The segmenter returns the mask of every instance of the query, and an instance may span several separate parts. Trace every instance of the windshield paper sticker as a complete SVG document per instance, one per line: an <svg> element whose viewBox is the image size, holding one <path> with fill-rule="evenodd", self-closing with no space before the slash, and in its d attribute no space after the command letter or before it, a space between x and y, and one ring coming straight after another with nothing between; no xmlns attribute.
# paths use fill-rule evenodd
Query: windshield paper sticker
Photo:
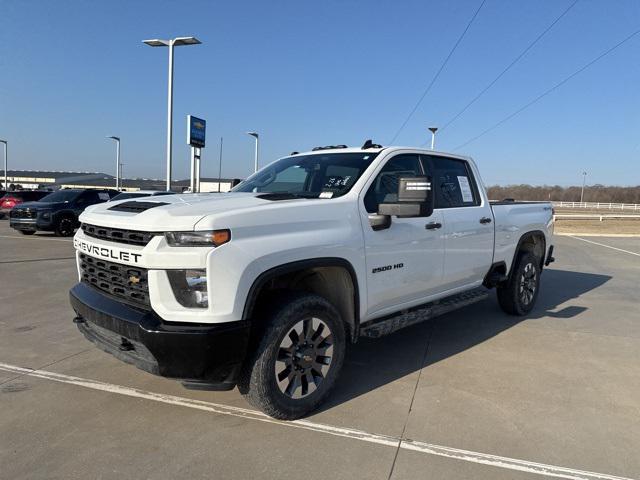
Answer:
<svg viewBox="0 0 640 480"><path fill-rule="evenodd" d="M457 177L461 192L463 201L465 203L469 202L473 202L473 196L471 188L469 182L468 178L465 176L457 176Z"/></svg>
<svg viewBox="0 0 640 480"><path fill-rule="evenodd" d="M319 198L332 198L333 196L333 192L328 191L326 192L321 192L319 196Z"/></svg>
<svg viewBox="0 0 640 480"><path fill-rule="evenodd" d="M109 200L110 198L109 194L105 192L98 192L98 196L100 200Z"/></svg>

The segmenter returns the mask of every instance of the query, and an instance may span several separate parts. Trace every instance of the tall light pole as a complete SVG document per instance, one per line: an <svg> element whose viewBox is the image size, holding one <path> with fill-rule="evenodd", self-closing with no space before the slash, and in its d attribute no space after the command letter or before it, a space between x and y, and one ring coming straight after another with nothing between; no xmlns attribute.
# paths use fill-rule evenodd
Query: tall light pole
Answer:
<svg viewBox="0 0 640 480"><path fill-rule="evenodd" d="M107 136L106 138L112 139L115 140L116 144L116 190L120 190L120 138L116 136Z"/></svg>
<svg viewBox="0 0 640 480"><path fill-rule="evenodd" d="M431 131L432 135L431 142L431 150L434 150L435 144L435 135L438 129L438 127L428 127L428 130Z"/></svg>
<svg viewBox="0 0 640 480"><path fill-rule="evenodd" d="M177 37L177 38L166 40L156 39L146 40L142 42L153 47L169 47L168 91L167 110L167 142L166 161L167 165L166 188L167 192L171 190L172 165L172 126L173 104L173 74L174 68L173 51L175 46L191 45L202 44L196 37Z"/></svg>
<svg viewBox="0 0 640 480"><path fill-rule="evenodd" d="M223 144L223 137L221 137L220 140L219 164L218 181L218 193L222 192L221 191L221 178L222 164Z"/></svg>
<svg viewBox="0 0 640 480"><path fill-rule="evenodd" d="M7 155L7 143L9 143L5 140L0 140L0 143L3 143L4 147L4 188L7 192L9 190L8 185L7 174L8 176L7 169L7 162L8 164Z"/></svg>
<svg viewBox="0 0 640 480"><path fill-rule="evenodd" d="M585 171L582 172L583 178L582 188L581 192L580 203L583 203L584 194L584 190L585 186L587 172Z"/></svg>
<svg viewBox="0 0 640 480"><path fill-rule="evenodd" d="M247 132L247 134L255 138L255 151L254 168L254 172L257 172L258 168L259 148L259 134L256 132Z"/></svg>

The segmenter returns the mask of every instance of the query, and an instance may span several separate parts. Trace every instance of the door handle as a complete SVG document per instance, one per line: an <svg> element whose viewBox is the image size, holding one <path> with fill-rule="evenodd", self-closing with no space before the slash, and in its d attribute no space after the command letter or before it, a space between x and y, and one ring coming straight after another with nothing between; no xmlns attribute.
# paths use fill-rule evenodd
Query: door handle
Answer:
<svg viewBox="0 0 640 480"><path fill-rule="evenodd" d="M488 224L492 222L492 219L488 217L483 217L478 221L482 224Z"/></svg>
<svg viewBox="0 0 640 480"><path fill-rule="evenodd" d="M437 222L430 222L425 225L425 229L429 230L433 230L438 229L442 227L442 224Z"/></svg>

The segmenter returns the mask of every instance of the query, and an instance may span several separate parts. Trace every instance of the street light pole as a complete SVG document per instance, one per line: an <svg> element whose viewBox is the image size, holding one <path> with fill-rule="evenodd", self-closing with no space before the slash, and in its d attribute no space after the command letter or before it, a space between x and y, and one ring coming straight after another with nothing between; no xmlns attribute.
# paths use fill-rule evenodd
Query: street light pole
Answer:
<svg viewBox="0 0 640 480"><path fill-rule="evenodd" d="M254 172L257 172L258 168L259 148L259 134L256 132L247 132L247 134L255 138L255 149L254 168Z"/></svg>
<svg viewBox="0 0 640 480"><path fill-rule="evenodd" d="M7 174L8 176L7 169L7 162L8 164L7 155L7 143L9 143L5 140L0 140L0 143L3 143L4 147L4 188L7 192L9 190L8 185Z"/></svg>
<svg viewBox="0 0 640 480"><path fill-rule="evenodd" d="M170 39L169 44L168 90L167 111L167 133L166 150L166 190L171 191L172 169L172 128L173 106L173 85L174 63L174 41Z"/></svg>
<svg viewBox="0 0 640 480"><path fill-rule="evenodd" d="M221 192L221 178L222 164L223 144L223 137L221 137L220 140L219 164L218 187L218 193Z"/></svg>
<svg viewBox="0 0 640 480"><path fill-rule="evenodd" d="M120 190L120 138L116 136L109 136L106 138L112 139L116 141L116 190Z"/></svg>
<svg viewBox="0 0 640 480"><path fill-rule="evenodd" d="M585 171L582 172L583 178L582 188L581 192L580 203L583 203L584 194L584 190L585 186L587 172Z"/></svg>
<svg viewBox="0 0 640 480"><path fill-rule="evenodd" d="M431 131L432 135L431 142L431 150L434 150L435 144L435 135L438 129L438 127L429 127L428 130Z"/></svg>
<svg viewBox="0 0 640 480"><path fill-rule="evenodd" d="M173 83L174 61L174 47L177 46L202 44L196 37L178 37L176 38L167 40L153 39L142 42L153 47L169 47L168 91L167 108L167 140L166 163L167 172L166 181L166 190L171 191L172 167L172 128L173 106Z"/></svg>

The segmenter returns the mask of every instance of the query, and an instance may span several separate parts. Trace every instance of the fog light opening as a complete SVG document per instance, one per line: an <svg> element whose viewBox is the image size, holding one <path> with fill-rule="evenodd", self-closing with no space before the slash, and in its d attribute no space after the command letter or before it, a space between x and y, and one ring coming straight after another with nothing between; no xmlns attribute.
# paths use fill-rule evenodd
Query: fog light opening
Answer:
<svg viewBox="0 0 640 480"><path fill-rule="evenodd" d="M208 308L209 304L206 270L194 269L187 269L183 270L169 270L167 273L174 295L179 304L188 308Z"/></svg>

